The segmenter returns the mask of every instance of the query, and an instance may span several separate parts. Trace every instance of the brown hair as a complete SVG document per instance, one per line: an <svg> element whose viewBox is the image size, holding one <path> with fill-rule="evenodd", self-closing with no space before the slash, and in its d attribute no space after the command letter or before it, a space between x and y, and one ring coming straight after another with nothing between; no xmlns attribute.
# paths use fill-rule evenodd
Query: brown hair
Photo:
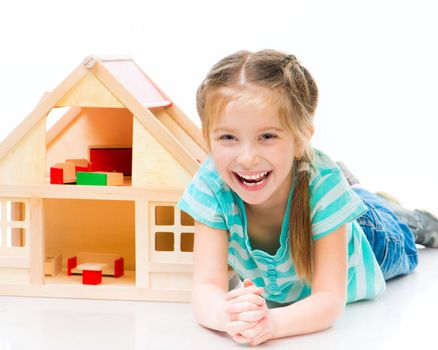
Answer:
<svg viewBox="0 0 438 350"><path fill-rule="evenodd" d="M197 90L197 109L201 118L203 131L208 145L210 145L209 132L215 117L219 115L230 101L240 95L247 87L262 87L267 88L272 92L278 107L279 116L284 124L294 136L303 155L294 163L312 162L314 151L308 142L313 134L313 116L316 108L318 97L318 90L315 82L306 68L301 65L295 56L272 50L263 50L255 53L247 51L239 51L224 58L214 65ZM312 252L312 239L310 217L309 190L309 176L307 171L298 172L296 165L293 170L293 174L297 179L290 210L291 251L297 274L310 285L311 281L313 263Z"/></svg>

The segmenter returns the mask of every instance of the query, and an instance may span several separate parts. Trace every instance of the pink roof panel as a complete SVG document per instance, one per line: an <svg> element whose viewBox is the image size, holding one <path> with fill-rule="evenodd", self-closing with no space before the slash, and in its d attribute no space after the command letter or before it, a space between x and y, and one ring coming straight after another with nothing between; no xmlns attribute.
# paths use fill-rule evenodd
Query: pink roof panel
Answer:
<svg viewBox="0 0 438 350"><path fill-rule="evenodd" d="M172 102L170 100L146 75L133 61L128 60L124 61L103 61L102 63L110 72L116 78L122 83L125 87L141 104L147 108L171 106Z"/></svg>

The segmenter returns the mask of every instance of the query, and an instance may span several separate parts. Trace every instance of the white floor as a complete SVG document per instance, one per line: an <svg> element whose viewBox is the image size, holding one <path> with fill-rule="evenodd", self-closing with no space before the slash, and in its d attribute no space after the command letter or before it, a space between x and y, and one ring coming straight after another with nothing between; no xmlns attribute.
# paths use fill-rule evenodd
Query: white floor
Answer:
<svg viewBox="0 0 438 350"><path fill-rule="evenodd" d="M25 349L155 349L233 349L242 348L225 335L211 331L197 325L192 315L189 304L108 301L9 297L0 297L0 350ZM438 343L438 262L438 249L421 249L420 254L420 265L413 274L389 282L385 294L376 300L355 303L348 305L343 315L331 329L310 335L272 341L260 347L275 349L322 349L327 350L358 349L438 349Z"/></svg>

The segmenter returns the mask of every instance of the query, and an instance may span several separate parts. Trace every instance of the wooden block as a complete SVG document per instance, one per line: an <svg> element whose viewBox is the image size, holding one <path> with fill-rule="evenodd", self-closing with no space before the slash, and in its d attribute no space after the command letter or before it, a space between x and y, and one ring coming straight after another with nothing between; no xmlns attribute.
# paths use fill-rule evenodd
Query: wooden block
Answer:
<svg viewBox="0 0 438 350"><path fill-rule="evenodd" d="M69 163L73 163L75 167L75 173L79 172L86 172L90 171L90 164L87 159L66 159L66 162Z"/></svg>
<svg viewBox="0 0 438 350"><path fill-rule="evenodd" d="M62 163L57 163L52 167L63 169L63 183L72 183L76 182L76 176L75 167L74 163L68 162L64 162Z"/></svg>
<svg viewBox="0 0 438 350"><path fill-rule="evenodd" d="M68 163L72 163L76 166L78 167L87 168L89 167L89 163L87 159L66 159L67 164Z"/></svg>
<svg viewBox="0 0 438 350"><path fill-rule="evenodd" d="M106 185L109 186L119 186L123 185L123 173L112 172L110 173L105 173L107 177L107 181Z"/></svg>
<svg viewBox="0 0 438 350"><path fill-rule="evenodd" d="M92 171L113 172L120 172L127 176L130 176L132 172L132 148L116 147L97 147L91 146L89 150L89 155Z"/></svg>
<svg viewBox="0 0 438 350"><path fill-rule="evenodd" d="M63 169L59 168L50 167L50 184L63 184Z"/></svg>
<svg viewBox="0 0 438 350"><path fill-rule="evenodd" d="M75 166L75 169L76 173L79 172L89 172L90 170L88 166L86 167Z"/></svg>
<svg viewBox="0 0 438 350"><path fill-rule="evenodd" d="M106 186L107 184L107 174L105 173L93 172L77 172L77 177L76 181L77 185L87 185L102 186Z"/></svg>

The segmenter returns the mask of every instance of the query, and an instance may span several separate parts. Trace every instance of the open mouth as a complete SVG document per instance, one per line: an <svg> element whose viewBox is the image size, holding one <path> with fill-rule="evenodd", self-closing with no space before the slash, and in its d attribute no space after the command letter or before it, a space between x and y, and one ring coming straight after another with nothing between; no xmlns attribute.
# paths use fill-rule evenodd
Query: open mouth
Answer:
<svg viewBox="0 0 438 350"><path fill-rule="evenodd" d="M233 172L235 176L239 181L239 182L248 187L254 187L259 186L265 183L272 171L267 171L254 175L245 175L234 172Z"/></svg>

